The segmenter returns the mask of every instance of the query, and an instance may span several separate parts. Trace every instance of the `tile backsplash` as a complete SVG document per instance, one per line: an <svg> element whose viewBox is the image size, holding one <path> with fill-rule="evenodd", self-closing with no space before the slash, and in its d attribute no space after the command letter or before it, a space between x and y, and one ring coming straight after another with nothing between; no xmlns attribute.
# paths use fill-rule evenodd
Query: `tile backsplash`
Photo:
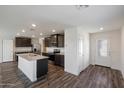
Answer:
<svg viewBox="0 0 124 93"><path fill-rule="evenodd" d="M32 51L32 47L19 47L17 48L16 46L15 52L31 52Z"/></svg>
<svg viewBox="0 0 124 93"><path fill-rule="evenodd" d="M51 47L47 47L46 50L46 52L54 52L54 49L60 49L60 53L64 53L64 48Z"/></svg>

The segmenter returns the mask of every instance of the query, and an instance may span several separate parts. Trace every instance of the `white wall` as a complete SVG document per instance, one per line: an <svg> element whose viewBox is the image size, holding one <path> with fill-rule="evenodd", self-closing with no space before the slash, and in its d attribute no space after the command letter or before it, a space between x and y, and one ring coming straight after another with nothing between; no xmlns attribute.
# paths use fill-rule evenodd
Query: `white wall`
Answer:
<svg viewBox="0 0 124 93"><path fill-rule="evenodd" d="M89 64L89 34L82 29L84 28L80 28L76 27L77 28L70 28L65 30L65 71L76 75L79 75L82 70L86 68ZM82 54L80 54L79 41L81 40L85 40L83 41L84 43L84 53Z"/></svg>
<svg viewBox="0 0 124 93"><path fill-rule="evenodd" d="M124 78L124 27L122 28L121 37L121 60L122 64L120 65L122 66L121 70Z"/></svg>
<svg viewBox="0 0 124 93"><path fill-rule="evenodd" d="M2 61L2 40L0 40L0 64Z"/></svg>
<svg viewBox="0 0 124 93"><path fill-rule="evenodd" d="M110 41L110 45L111 49L110 47L111 55L111 67L115 69L121 70L121 31L120 30L117 30L113 31L99 32L90 34L90 44L91 42L90 51L90 60L91 64L95 64L95 60L96 48L96 40L103 38L108 38Z"/></svg>
<svg viewBox="0 0 124 93"><path fill-rule="evenodd" d="M79 74L78 71L77 54L77 32L76 34L77 28L72 28L70 29L66 29L65 32L65 71L73 74L78 75Z"/></svg>
<svg viewBox="0 0 124 93"><path fill-rule="evenodd" d="M84 51L83 56L84 56L83 61L84 61L83 65L83 69L85 69L89 64L89 57L90 49L89 51L90 47L89 34L85 29L82 28L84 27L78 27L78 42L80 37L83 38L84 46L83 45L84 48L83 53ZM79 45L79 44L78 43L78 45ZM79 49L79 51L80 51L80 50Z"/></svg>

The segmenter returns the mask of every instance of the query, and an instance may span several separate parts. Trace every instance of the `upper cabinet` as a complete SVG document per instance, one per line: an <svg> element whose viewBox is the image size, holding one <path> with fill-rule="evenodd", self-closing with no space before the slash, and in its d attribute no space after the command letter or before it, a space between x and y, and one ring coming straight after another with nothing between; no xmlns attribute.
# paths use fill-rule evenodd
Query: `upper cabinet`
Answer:
<svg viewBox="0 0 124 93"><path fill-rule="evenodd" d="M16 42L15 43L16 47L31 47L32 46L31 42L31 38L25 37L16 37L15 40Z"/></svg>
<svg viewBox="0 0 124 93"><path fill-rule="evenodd" d="M50 42L52 46L53 47L57 47L58 39L58 34L54 34L56 35L51 35L51 42Z"/></svg>
<svg viewBox="0 0 124 93"><path fill-rule="evenodd" d="M44 41L45 44L45 47L64 47L64 35L62 34L56 34L52 35L50 37L46 37L45 39L45 43Z"/></svg>
<svg viewBox="0 0 124 93"><path fill-rule="evenodd" d="M58 35L58 47L64 47L64 35Z"/></svg>
<svg viewBox="0 0 124 93"><path fill-rule="evenodd" d="M46 37L44 40L45 47L51 47L51 42L50 44L51 38L52 37Z"/></svg>

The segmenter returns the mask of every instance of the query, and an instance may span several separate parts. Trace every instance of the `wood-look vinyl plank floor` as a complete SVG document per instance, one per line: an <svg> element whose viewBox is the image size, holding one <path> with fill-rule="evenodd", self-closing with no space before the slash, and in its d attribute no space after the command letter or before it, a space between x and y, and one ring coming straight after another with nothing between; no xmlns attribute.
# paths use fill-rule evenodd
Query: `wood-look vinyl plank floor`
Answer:
<svg viewBox="0 0 124 93"><path fill-rule="evenodd" d="M3 88L29 88L27 87L34 88L124 88L124 80L120 71L105 67L94 65L89 65L85 70L81 72L79 76L76 76L66 72L64 72L64 69L62 67L56 66L52 64L49 64L48 67L48 77L42 80L32 83L17 67L17 63L15 62L10 62L8 63L0 63L0 87Z"/></svg>

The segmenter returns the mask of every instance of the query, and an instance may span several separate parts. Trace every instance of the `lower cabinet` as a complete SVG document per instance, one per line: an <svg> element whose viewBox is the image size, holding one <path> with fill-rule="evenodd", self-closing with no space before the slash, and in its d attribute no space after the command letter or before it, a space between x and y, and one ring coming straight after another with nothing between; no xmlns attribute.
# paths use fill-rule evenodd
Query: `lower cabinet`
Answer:
<svg viewBox="0 0 124 93"><path fill-rule="evenodd" d="M58 65L64 67L64 55L58 55L60 54L56 55L55 56L55 65Z"/></svg>
<svg viewBox="0 0 124 93"><path fill-rule="evenodd" d="M55 65L61 66L64 67L64 55L51 53L42 53L43 56L48 56L49 58L49 60L53 61Z"/></svg>
<svg viewBox="0 0 124 93"><path fill-rule="evenodd" d="M43 56L45 56L49 57L49 60L54 61L55 61L55 54L53 53L42 53Z"/></svg>
<svg viewBox="0 0 124 93"><path fill-rule="evenodd" d="M39 59L41 60L37 60L37 79L38 79L47 74L48 70L48 59Z"/></svg>

